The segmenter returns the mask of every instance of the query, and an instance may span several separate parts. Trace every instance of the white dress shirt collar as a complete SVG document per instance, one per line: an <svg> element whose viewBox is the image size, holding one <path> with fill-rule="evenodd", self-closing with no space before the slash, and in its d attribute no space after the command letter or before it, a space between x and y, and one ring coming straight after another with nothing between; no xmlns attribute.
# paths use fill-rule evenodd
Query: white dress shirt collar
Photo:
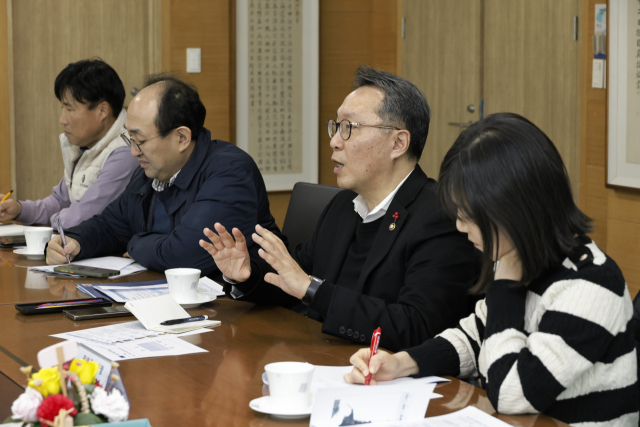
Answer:
<svg viewBox="0 0 640 427"><path fill-rule="evenodd" d="M386 213L395 195L406 180L413 171L413 169L384 200L370 211L369 210L366 200L363 196L359 195L353 200L355 210L362 218L364 223L372 222L384 216Z"/></svg>

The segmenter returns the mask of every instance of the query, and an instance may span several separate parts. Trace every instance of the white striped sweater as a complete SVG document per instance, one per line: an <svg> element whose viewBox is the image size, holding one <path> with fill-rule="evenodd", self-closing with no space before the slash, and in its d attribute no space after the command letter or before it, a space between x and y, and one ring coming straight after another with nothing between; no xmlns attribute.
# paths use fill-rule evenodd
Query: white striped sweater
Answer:
<svg viewBox="0 0 640 427"><path fill-rule="evenodd" d="M514 281L500 280L492 283L485 298L476 304L475 312L459 322L458 327L446 330L435 338L407 351L419 366L419 376L436 375L450 375L465 378L479 375L490 400L498 412L508 414L543 413L575 426L638 426L638 379L632 302L622 274L615 262L609 258L587 237L580 236L580 246L559 267L539 277L526 287L514 286Z"/></svg>

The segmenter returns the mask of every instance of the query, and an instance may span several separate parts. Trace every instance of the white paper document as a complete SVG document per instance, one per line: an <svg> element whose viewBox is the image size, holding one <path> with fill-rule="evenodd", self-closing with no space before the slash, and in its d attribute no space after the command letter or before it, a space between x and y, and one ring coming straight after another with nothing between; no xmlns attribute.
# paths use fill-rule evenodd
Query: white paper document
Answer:
<svg viewBox="0 0 640 427"><path fill-rule="evenodd" d="M118 344L148 338L158 337L165 333L162 332L147 330L140 321L133 321L129 322L118 323L105 326L51 335L54 337L74 341L85 344L97 343L102 344ZM205 332L210 330L202 328L199 332Z"/></svg>
<svg viewBox="0 0 640 427"><path fill-rule="evenodd" d="M380 423L375 423L371 426L380 427L508 427L512 426L486 413L479 409L472 406L469 406L456 412L440 416L425 418L418 421L407 421Z"/></svg>
<svg viewBox="0 0 640 427"><path fill-rule="evenodd" d="M105 257L93 258L71 262L75 265L80 265L121 271L120 277L122 275L122 270L126 267L135 262L134 260L128 258L109 256ZM69 275L70 274L54 272L54 268L60 265L47 265L32 267L28 270L42 271L43 272L57 274Z"/></svg>
<svg viewBox="0 0 640 427"><path fill-rule="evenodd" d="M8 223L0 224L0 237L20 236L24 234L24 227L23 225Z"/></svg>
<svg viewBox="0 0 640 427"><path fill-rule="evenodd" d="M116 361L155 357L173 356L208 352L208 351L181 339L178 336L165 335L113 345L95 343L86 345L108 359Z"/></svg>
<svg viewBox="0 0 640 427"><path fill-rule="evenodd" d="M172 297L167 294L162 296L126 302L125 306L144 326L147 330L170 333L179 333L201 328L220 325L220 321L204 320L165 326L161 325L162 322L175 319L182 319L191 317Z"/></svg>
<svg viewBox="0 0 640 427"><path fill-rule="evenodd" d="M168 294L168 284L156 284L158 285L129 287L103 285L95 286L93 287L100 291L117 302L123 303L134 300L151 298L163 295Z"/></svg>
<svg viewBox="0 0 640 427"><path fill-rule="evenodd" d="M52 335L54 337L77 342L110 360L124 360L140 358L168 356L206 352L206 350L177 338L212 331L211 329L203 328L178 334L167 335L160 332L147 330L139 321L128 322Z"/></svg>
<svg viewBox="0 0 640 427"><path fill-rule="evenodd" d="M134 262L120 269L120 274L115 276L110 276L109 279L117 279L117 278L129 275L143 271L145 271L148 269L136 262Z"/></svg>
<svg viewBox="0 0 640 427"><path fill-rule="evenodd" d="M360 385L350 385L343 380L344 375L352 371L353 366L344 366L340 367L330 366L316 366L314 370L310 388L310 393L315 394L319 388L352 387L360 387ZM444 378L433 376L421 378L412 378L406 377L388 381L377 382L377 386L394 386L408 384L424 384L444 382L449 382L450 380Z"/></svg>
<svg viewBox="0 0 640 427"><path fill-rule="evenodd" d="M126 287L119 285L96 285L94 287L117 302L126 302L134 300L150 298L168 294L169 292L167 283L161 283L153 285L130 287ZM223 287L214 281L206 277L202 277L199 281L198 288L198 292L204 292L219 296L224 295Z"/></svg>
<svg viewBox="0 0 640 427"><path fill-rule="evenodd" d="M400 386L387 386L383 387L373 386L344 387L338 388L319 388L314 397L314 402L310 422L311 427L321 427L388 422L411 421L417 421L424 418L431 395L435 387L436 383L407 383Z"/></svg>

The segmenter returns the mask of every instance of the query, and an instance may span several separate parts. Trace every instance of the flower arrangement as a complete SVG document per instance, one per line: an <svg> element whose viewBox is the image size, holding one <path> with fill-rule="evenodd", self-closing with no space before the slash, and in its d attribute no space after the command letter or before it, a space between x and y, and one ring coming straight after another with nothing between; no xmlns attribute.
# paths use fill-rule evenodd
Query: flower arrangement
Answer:
<svg viewBox="0 0 640 427"><path fill-rule="evenodd" d="M106 388L96 382L95 378L100 364L79 359L74 359L63 365L44 368L32 374L32 366L20 368L28 379L28 385L24 393L15 400L11 407L12 415L5 422L23 423L22 427L64 427L99 424L107 422L123 421L128 418L129 402L114 385L121 379L113 373ZM118 368L117 362L112 362L112 368Z"/></svg>

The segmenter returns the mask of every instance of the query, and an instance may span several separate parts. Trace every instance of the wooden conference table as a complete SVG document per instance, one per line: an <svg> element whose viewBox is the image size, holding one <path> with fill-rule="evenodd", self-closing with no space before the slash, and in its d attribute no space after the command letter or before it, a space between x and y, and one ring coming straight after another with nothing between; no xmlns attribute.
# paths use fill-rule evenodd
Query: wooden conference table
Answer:
<svg viewBox="0 0 640 427"><path fill-rule="evenodd" d="M361 346L321 333L321 324L283 308L262 306L220 298L189 312L194 315L208 314L223 323L215 331L183 338L209 352L182 356L122 361L119 367L131 402L130 419L149 418L153 427L185 425L214 426L303 426L309 424L309 418L283 421L251 410L248 402L269 392L260 379L266 363L281 361L304 361L318 365L344 366L349 364L349 357ZM6 249L0 249L0 417L9 416L11 403L26 387L26 377L19 371L19 366L32 365L37 368L36 354L39 350L60 341L48 335L133 320L129 317L74 322L61 314L25 316L16 311L12 304L20 303L82 298L75 288L78 279L47 277L42 273L27 271L28 266L42 265L44 260L29 260ZM562 426L567 425L546 416L508 416L496 414L483 390L453 378L450 383L437 385L436 392L444 396L429 403L426 416L442 415L473 405L515 426ZM164 278L160 273L144 272L118 279L135 282Z"/></svg>

